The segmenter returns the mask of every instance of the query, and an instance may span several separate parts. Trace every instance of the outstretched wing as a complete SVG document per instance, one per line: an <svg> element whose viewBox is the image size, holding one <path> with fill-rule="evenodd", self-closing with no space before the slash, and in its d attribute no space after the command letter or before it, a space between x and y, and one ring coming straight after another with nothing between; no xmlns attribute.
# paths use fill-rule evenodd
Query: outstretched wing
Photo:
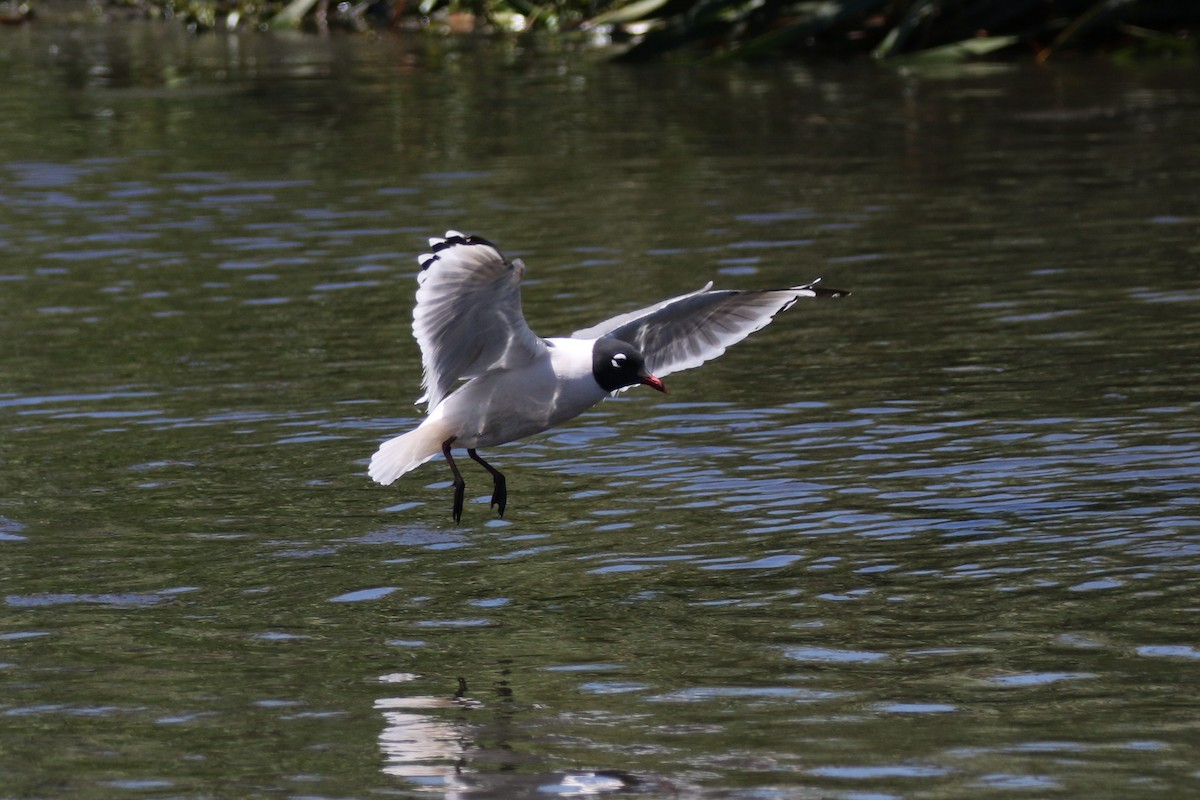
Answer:
<svg viewBox="0 0 1200 800"><path fill-rule="evenodd" d="M510 262L489 241L449 230L444 238L430 239L431 251L418 257L421 268L414 312L413 333L420 346L424 371L423 383L430 412L442 401L456 381L477 376L493 369L521 366L544 354L547 346L529 328L521 310L520 285L525 265L518 259Z"/></svg>
<svg viewBox="0 0 1200 800"><path fill-rule="evenodd" d="M701 290L669 299L653 306L620 315L599 324L572 334L573 338L596 338L611 336L634 345L642 352L648 369L658 377L696 367L723 354L727 348L767 325L776 314L789 308L800 298L846 296L849 292L818 287L817 280L812 283L781 290L744 291L728 290L711 291L711 281Z"/></svg>

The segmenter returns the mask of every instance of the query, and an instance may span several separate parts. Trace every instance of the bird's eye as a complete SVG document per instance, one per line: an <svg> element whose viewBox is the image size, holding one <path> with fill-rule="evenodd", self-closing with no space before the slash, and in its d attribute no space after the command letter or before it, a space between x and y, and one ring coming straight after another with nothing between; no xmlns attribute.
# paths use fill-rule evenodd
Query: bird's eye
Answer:
<svg viewBox="0 0 1200 800"><path fill-rule="evenodd" d="M627 360L627 356L621 352L612 357L610 362L613 368L619 369L623 367Z"/></svg>

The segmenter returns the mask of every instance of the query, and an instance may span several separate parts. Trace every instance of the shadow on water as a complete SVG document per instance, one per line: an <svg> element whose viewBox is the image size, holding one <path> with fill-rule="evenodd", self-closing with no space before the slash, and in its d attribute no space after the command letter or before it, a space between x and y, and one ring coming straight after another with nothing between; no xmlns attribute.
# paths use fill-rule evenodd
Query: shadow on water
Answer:
<svg viewBox="0 0 1200 800"><path fill-rule="evenodd" d="M1195 74L1064 68L925 76L849 69L617 69L516 46L212 36L190 39L140 24L94 31L32 26L4 39L11 76L0 91L0 371L0 674L1 758L11 796L258 795L505 797L623 793L749 798L1178 795L1195 784L1196 574L1200 566L1195 285ZM494 516L487 474L470 466L464 526L451 525L449 472L437 461L384 490L364 476L375 444L416 424L420 360L408 334L417 253L447 226L480 231L529 264L524 306L536 330L551 336L698 286L784 286L818 277L856 293L843 302L802 304L706 369L672 376L670 398L631 392L548 434L487 453L510 477L507 517Z"/></svg>

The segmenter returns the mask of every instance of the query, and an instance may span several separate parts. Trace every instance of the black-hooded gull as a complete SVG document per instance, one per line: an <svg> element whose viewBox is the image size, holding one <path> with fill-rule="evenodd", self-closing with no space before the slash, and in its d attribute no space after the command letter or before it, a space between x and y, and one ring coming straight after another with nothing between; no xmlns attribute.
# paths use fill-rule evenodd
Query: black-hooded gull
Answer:
<svg viewBox="0 0 1200 800"><path fill-rule="evenodd" d="M520 259L507 260L493 244L479 237L448 230L444 238L430 239L431 252L421 255L413 327L422 355L427 416L416 429L382 443L370 461L369 476L385 486L442 452L451 469L455 491L453 513L456 522L461 519L465 485L450 448L462 448L491 474L495 486L491 502L503 516L507 498L505 476L477 454L477 449L494 446L539 433L579 415L612 392L644 384L666 393L663 376L700 365L769 323L776 314L791 307L800 298L841 297L850 293L819 287L816 282L778 290L712 290L711 280L704 288L605 321L562 338L541 338L530 329L521 310L520 284L525 268Z"/></svg>

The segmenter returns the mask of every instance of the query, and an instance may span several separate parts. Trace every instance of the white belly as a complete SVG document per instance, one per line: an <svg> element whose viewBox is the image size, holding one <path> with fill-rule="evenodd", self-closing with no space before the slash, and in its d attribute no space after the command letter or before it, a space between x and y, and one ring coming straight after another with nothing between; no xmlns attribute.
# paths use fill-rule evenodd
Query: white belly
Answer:
<svg viewBox="0 0 1200 800"><path fill-rule="evenodd" d="M494 371L469 381L447 398L430 417L440 417L453 429L458 431L454 447L483 448L512 441L541 432L581 414L606 395L592 376L591 367L592 340L550 339L550 356L520 368Z"/></svg>

